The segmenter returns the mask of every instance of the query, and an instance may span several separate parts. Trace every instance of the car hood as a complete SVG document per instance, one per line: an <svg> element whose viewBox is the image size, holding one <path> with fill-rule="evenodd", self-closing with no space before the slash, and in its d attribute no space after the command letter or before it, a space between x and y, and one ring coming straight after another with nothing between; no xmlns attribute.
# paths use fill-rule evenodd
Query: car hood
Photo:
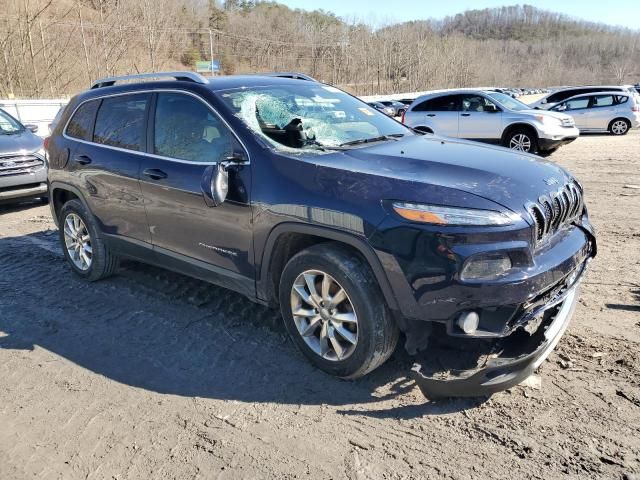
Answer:
<svg viewBox="0 0 640 480"><path fill-rule="evenodd" d="M5 134L0 134L0 156L30 153L34 152L42 148L43 140L26 129L21 132L9 135Z"/></svg>
<svg viewBox="0 0 640 480"><path fill-rule="evenodd" d="M430 200L425 198L410 198L422 191L427 197L429 188L442 187L472 194L498 204L520 214L524 214L528 203L537 201L540 196L557 190L563 185L573 180L572 176L559 166L535 156L506 149L463 140L428 135L410 137L396 141L389 141L362 148L354 148L343 153L339 168L402 181L397 188L387 189L381 194L388 195L392 193L396 200L419 202ZM415 189L415 183L425 185L426 189Z"/></svg>

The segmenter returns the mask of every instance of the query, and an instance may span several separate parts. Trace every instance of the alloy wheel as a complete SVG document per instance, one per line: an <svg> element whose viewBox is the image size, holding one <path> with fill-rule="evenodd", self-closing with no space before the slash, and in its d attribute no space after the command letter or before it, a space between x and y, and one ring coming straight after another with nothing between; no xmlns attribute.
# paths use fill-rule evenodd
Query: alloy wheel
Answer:
<svg viewBox="0 0 640 480"><path fill-rule="evenodd" d="M69 257L75 266L84 272L90 268L92 261L92 250L90 234L83 220L76 213L71 213L65 217L63 229L65 244Z"/></svg>
<svg viewBox="0 0 640 480"><path fill-rule="evenodd" d="M619 120L613 123L611 128L613 133L617 135L621 135L625 133L627 130L628 126L626 122L622 120Z"/></svg>
<svg viewBox="0 0 640 480"><path fill-rule="evenodd" d="M519 151L528 152L531 150L531 139L527 135L522 133L518 133L512 137L509 143L509 148Z"/></svg>
<svg viewBox="0 0 640 480"><path fill-rule="evenodd" d="M358 323L357 316L352 303L343 287L331 276L325 272L317 270L309 270L302 273L296 278L291 291L291 306L294 322L300 335L309 347L318 355L327 360L336 361L342 361L349 357L355 350L358 339Z"/></svg>

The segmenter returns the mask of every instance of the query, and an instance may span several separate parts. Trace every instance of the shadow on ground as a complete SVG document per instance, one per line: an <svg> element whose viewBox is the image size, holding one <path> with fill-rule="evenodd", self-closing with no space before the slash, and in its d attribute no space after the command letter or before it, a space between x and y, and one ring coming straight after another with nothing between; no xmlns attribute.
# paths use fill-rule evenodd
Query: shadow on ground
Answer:
<svg viewBox="0 0 640 480"><path fill-rule="evenodd" d="M0 348L22 350L45 349L99 375L123 384L163 394L255 402L272 402L282 404L342 405L350 407L344 414L351 414L406 418L462 410L476 405L473 401L435 402L415 406L373 411L352 409L359 405L379 402L404 394L415 387L405 376L413 363L401 347L386 364L363 379L351 383L331 377L312 367L295 349L287 338L278 312L255 304L239 295L215 286L161 269L132 262L124 263L117 275L109 279L89 284L77 278L68 268L61 254L56 254L56 235L36 234L25 236L0 239L0 292ZM51 242L50 249L44 250L33 245Z"/></svg>

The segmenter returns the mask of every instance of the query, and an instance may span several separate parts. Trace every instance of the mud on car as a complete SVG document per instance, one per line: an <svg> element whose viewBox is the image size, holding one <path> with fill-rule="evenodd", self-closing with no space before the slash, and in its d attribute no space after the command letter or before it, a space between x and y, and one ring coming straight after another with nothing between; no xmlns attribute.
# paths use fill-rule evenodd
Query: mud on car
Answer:
<svg viewBox="0 0 640 480"><path fill-rule="evenodd" d="M296 346L318 368L342 378L359 378L383 364L401 339L409 352L446 360L439 369L419 363L411 373L427 396L486 395L519 382L534 370L556 345L570 320L586 265L597 248L579 182L563 168L525 153L416 132L337 88L299 76L258 75L205 78L186 71L103 79L71 100L48 142L50 206L70 269L90 282L113 275L121 258L131 258L177 271L239 292L252 300L281 309L286 328Z"/></svg>

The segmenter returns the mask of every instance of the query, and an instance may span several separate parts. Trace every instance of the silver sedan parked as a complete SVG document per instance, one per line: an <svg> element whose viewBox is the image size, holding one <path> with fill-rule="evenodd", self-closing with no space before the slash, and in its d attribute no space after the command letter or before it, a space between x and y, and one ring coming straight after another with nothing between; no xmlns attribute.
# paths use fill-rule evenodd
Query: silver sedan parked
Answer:
<svg viewBox="0 0 640 480"><path fill-rule="evenodd" d="M578 95L561 102L549 110L568 114L574 118L577 128L582 132L609 132L614 135L624 135L632 128L640 127L640 101L635 94L613 91Z"/></svg>

